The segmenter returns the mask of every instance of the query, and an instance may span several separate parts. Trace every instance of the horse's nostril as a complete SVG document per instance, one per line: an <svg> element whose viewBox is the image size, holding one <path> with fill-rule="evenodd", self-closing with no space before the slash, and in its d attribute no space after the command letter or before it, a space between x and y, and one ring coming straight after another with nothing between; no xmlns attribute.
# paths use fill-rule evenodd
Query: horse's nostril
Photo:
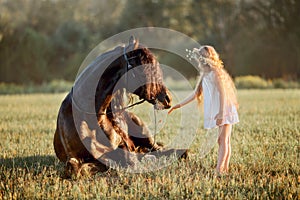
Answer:
<svg viewBox="0 0 300 200"><path fill-rule="evenodd" d="M166 92L166 97L165 98L167 102L167 103L171 104L172 98L172 97L169 91Z"/></svg>
<svg viewBox="0 0 300 200"><path fill-rule="evenodd" d="M171 97L168 93L165 95L164 104L165 109L167 109L171 107Z"/></svg>
<svg viewBox="0 0 300 200"><path fill-rule="evenodd" d="M166 102L169 103L170 103L171 100L170 99L168 95L168 93L165 98Z"/></svg>

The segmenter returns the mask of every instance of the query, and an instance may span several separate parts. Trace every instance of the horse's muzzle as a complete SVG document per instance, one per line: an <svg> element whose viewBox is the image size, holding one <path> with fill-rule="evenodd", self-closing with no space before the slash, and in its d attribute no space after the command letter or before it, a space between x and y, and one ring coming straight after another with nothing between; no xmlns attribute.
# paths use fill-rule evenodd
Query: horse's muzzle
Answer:
<svg viewBox="0 0 300 200"><path fill-rule="evenodd" d="M155 105L155 109L161 110L163 109L167 109L171 107L171 103L172 99L171 94L167 90L158 94L155 100L154 107Z"/></svg>

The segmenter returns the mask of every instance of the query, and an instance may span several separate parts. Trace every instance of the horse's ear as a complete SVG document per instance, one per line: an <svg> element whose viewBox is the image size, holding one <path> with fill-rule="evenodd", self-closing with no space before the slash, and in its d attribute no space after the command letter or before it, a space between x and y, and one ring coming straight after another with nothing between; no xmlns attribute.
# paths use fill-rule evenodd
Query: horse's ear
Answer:
<svg viewBox="0 0 300 200"><path fill-rule="evenodd" d="M134 36L130 36L129 41L129 45L133 45L135 42L135 37Z"/></svg>
<svg viewBox="0 0 300 200"><path fill-rule="evenodd" d="M137 39L136 40L134 36L131 36L129 40L129 46L133 46L133 49L137 49L139 45L139 41Z"/></svg>

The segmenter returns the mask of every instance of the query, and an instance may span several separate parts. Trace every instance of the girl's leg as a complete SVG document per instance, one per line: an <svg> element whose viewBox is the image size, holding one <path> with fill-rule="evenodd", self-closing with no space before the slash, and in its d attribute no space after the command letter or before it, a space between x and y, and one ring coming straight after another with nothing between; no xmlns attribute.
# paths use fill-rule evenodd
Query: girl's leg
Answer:
<svg viewBox="0 0 300 200"><path fill-rule="evenodd" d="M228 132L227 136L228 134L228 141L227 145L228 144L227 148L227 152L228 152L226 157L225 164L225 169L224 169L226 173L229 171L229 165L231 154L231 139L232 125L227 125L229 126L227 132Z"/></svg>
<svg viewBox="0 0 300 200"><path fill-rule="evenodd" d="M219 146L218 155L218 159L217 168L216 168L218 173L223 173L228 171L229 162L231 153L230 140L231 131L231 127L232 125L225 124L225 125L219 127L219 135L218 142Z"/></svg>

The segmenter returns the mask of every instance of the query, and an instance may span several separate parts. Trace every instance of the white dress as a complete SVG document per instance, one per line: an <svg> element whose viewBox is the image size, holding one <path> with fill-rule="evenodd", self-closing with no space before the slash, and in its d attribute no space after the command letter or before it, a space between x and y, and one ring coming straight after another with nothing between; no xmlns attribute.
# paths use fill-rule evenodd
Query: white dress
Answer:
<svg viewBox="0 0 300 200"><path fill-rule="evenodd" d="M215 73L212 71L207 74L205 74L202 80L203 95L204 103L204 127L205 129L209 129L217 127L215 117L219 112L220 104L219 92L215 79ZM234 104L229 102L225 108L223 112L224 112L224 117L223 121L221 125L228 124L234 124L239 122L239 119L236 107Z"/></svg>

